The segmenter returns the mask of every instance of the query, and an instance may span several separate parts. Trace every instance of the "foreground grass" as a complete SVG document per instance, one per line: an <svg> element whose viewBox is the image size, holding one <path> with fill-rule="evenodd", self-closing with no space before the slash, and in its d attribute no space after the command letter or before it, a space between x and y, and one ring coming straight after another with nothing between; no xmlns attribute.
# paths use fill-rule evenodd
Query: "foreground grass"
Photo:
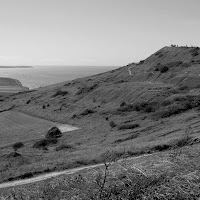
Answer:
<svg viewBox="0 0 200 200"><path fill-rule="evenodd" d="M151 155L133 160L125 159L111 163L115 158L111 152L104 155L105 160L104 162L104 166L90 170L84 171L78 174L62 176L54 179L31 185L24 186L3 190L1 192L1 199L80 199L84 200L89 199L136 199L196 199L200 198L200 175L199 171L200 163L200 155L199 146L197 145L191 147L184 147L172 150L167 153L155 155Z"/></svg>

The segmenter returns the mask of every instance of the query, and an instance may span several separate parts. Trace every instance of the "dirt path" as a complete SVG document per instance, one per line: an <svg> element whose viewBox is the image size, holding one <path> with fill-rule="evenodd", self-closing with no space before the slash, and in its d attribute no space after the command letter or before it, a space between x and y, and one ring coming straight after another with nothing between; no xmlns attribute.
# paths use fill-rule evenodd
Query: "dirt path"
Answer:
<svg viewBox="0 0 200 200"><path fill-rule="evenodd" d="M132 67L129 67L128 70L130 77L132 74L132 73L130 69Z"/></svg>
<svg viewBox="0 0 200 200"><path fill-rule="evenodd" d="M62 133L68 132L71 131L77 130L80 128L69 125L65 124L57 124L57 126Z"/></svg>
<svg viewBox="0 0 200 200"><path fill-rule="evenodd" d="M105 165L101 163L102 164L93 165L77 168L66 170L61 171L57 172L53 172L45 174L40 175L32 178L27 179L19 180L8 182L7 182L0 184L0 189L5 188L17 186L29 184L37 182L42 181L65 174L73 174L85 169L91 169L97 167ZM148 155L144 155L136 157L131 157L126 160L134 160L139 158L144 157L152 156L154 154L146 154ZM119 161L120 163L120 160Z"/></svg>

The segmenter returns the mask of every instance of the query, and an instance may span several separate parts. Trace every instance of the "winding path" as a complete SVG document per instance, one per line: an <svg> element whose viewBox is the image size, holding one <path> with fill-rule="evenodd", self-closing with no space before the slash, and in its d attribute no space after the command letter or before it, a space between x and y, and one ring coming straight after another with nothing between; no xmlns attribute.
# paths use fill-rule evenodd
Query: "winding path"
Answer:
<svg viewBox="0 0 200 200"><path fill-rule="evenodd" d="M132 67L128 67L128 71L130 76L132 75L132 73L130 69Z"/></svg>
<svg viewBox="0 0 200 200"><path fill-rule="evenodd" d="M74 174L81 171L85 169L92 169L96 167L99 167L105 165L102 163L100 164L99 164L87 166L76 168L66 170L55 172L48 173L44 174L31 178L20 180L13 181L9 182L1 183L0 185L0 189L11 187L13 187L23 185L29 184L37 182L42 181L65 174L65 175L70 174ZM126 160L134 160L143 157L149 157L147 156L157 155L155 154L147 154L136 157L131 157ZM121 161L123 160L119 160L119 162Z"/></svg>

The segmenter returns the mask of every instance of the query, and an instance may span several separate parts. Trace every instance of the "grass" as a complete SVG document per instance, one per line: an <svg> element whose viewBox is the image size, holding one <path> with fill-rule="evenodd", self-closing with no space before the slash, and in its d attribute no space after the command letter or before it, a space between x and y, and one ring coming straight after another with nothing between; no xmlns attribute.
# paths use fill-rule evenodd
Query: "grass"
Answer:
<svg viewBox="0 0 200 200"><path fill-rule="evenodd" d="M159 155L150 155L143 158L142 157L134 160L129 160L125 158L120 162L115 159L112 152L107 152L104 156L104 166L96 168L92 170L86 170L70 175L64 175L54 179L30 185L21 186L11 189L1 190L1 197L4 198L27 199L25 198L36 199L42 198L51 199L71 199L75 198L92 200L93 199L106 199L110 200L125 199L125 200L132 199L164 199L168 200L175 199L181 200L196 199L200 198L199 186L200 188L200 175L198 171L200 162L199 155L200 155L199 146L191 148L184 147L182 152L174 157L173 151ZM114 163L110 163L113 161L114 159Z"/></svg>
<svg viewBox="0 0 200 200"><path fill-rule="evenodd" d="M0 145L4 145L8 143L14 143L20 141L32 140L36 138L40 137L51 127L56 125L57 124L46 120L29 116L22 113L10 111L6 112L1 113L0 120L0 132L1 136Z"/></svg>
<svg viewBox="0 0 200 200"><path fill-rule="evenodd" d="M174 141L179 139L186 126L190 124L194 127L194 133L193 138L197 137L199 130L199 110L194 108L199 108L199 88L193 89L192 84L188 84L188 79L184 83L178 84L187 77L186 71L191 71L192 76L199 67L195 65L197 62L197 56L192 63L190 49L179 49L173 48L172 51L168 48L159 51L160 53L153 57L144 61L145 65L144 67L137 64L130 65L132 67L132 76L129 75L126 66L110 72L59 84L45 88L39 88L37 91L4 97L0 103L1 111L4 111L14 105L13 110L18 110L25 113L65 124L71 124L81 128L79 130L63 134L62 138L58 138L57 143L52 145L47 145L49 150L45 149L32 148L33 144L39 140L43 139L48 129L55 125L53 122L43 120L14 112L2 112L0 118L1 147L0 150L0 175L1 181L18 178L27 174L33 174L33 176L46 171L51 171L67 169L83 165L87 165L102 162L102 153L108 149L114 150L121 156L124 145L126 147L128 156L133 156L148 153L169 151L176 144L177 147L172 150L179 149L183 141L180 142ZM159 58L160 66L166 66L169 70L168 74L152 73L151 77L147 74L152 72L152 67L157 63L156 60L160 55L164 56ZM13 153L12 144L21 140L25 146L17 151L21 156L14 157L11 152ZM131 128L132 124L141 124L137 129ZM118 127L127 123L127 125L119 130ZM69 144L73 149L68 148ZM179 50L183 51L179 55ZM181 64L181 60L186 62ZM172 63L171 60L177 61ZM192 140L190 145L195 141ZM189 87L181 87L187 85ZM44 104L45 109L42 109Z"/></svg>

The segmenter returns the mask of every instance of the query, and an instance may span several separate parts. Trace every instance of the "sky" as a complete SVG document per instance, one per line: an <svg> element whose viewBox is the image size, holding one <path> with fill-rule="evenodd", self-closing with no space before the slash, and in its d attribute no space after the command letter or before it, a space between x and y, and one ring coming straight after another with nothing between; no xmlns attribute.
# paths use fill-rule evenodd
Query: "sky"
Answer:
<svg viewBox="0 0 200 200"><path fill-rule="evenodd" d="M132 62L137 62L146 58L156 51L165 46L170 46L171 44L200 46L200 11L200 0L0 0L0 65L45 65L100 66L122 66Z"/></svg>

